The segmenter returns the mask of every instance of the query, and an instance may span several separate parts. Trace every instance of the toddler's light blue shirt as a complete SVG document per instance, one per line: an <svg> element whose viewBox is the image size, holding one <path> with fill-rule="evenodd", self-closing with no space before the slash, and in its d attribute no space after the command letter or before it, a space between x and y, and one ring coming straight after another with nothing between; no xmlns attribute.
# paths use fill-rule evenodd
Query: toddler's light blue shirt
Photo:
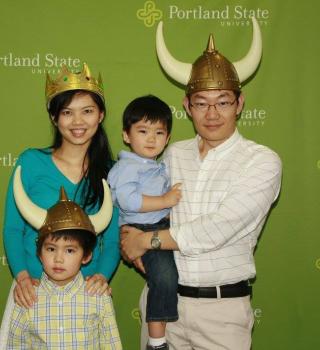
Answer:
<svg viewBox="0 0 320 350"><path fill-rule="evenodd" d="M130 224L134 223L149 224L156 223L169 214L170 209L165 209L158 211L140 213L139 211L142 205L142 195L155 196L159 196L169 191L170 187L170 181L164 163L154 160L141 157L132 152L122 151L119 154L119 160L110 171L108 177L108 181L111 189L113 201L115 206L119 207L120 211L119 220L119 225Z"/></svg>

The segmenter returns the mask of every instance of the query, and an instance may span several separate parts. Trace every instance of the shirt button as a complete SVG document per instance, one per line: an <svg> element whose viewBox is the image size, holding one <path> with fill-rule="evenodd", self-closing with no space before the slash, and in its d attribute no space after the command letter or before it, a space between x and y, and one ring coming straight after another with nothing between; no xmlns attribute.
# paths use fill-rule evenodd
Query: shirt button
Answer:
<svg viewBox="0 0 320 350"><path fill-rule="evenodd" d="M63 331L63 327L60 327L59 330L61 333Z"/></svg>

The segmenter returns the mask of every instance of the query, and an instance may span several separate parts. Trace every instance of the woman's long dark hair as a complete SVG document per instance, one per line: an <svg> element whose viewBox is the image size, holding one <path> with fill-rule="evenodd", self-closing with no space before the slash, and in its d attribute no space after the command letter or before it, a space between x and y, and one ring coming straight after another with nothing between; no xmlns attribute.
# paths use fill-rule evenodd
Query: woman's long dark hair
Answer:
<svg viewBox="0 0 320 350"><path fill-rule="evenodd" d="M101 206L103 199L103 192L102 179L107 177L108 173L111 168L113 163L111 150L106 133L101 123L99 123L97 130L87 150L88 166L84 176L84 182L81 197L81 206L85 208L94 206L98 201ZM98 95L92 92L83 90L70 90L62 93L54 97L50 103L48 110L50 118L53 118L54 123L58 120L61 110L69 105L76 94L87 94L91 96L101 112L105 113L106 110L104 102ZM54 139L51 148L55 150L61 147L62 143L62 136L58 128L54 127Z"/></svg>

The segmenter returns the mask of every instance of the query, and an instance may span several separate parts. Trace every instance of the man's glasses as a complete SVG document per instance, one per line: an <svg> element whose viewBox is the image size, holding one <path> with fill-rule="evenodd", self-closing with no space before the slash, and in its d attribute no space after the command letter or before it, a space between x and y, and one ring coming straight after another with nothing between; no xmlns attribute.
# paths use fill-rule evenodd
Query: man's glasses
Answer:
<svg viewBox="0 0 320 350"><path fill-rule="evenodd" d="M198 111L203 113L207 113L209 111L210 107L214 107L217 112L222 114L227 112L231 110L232 107L237 100L237 98L235 98L234 101L224 101L218 102L214 104L209 104L205 102L197 102L191 103L190 101L189 105Z"/></svg>

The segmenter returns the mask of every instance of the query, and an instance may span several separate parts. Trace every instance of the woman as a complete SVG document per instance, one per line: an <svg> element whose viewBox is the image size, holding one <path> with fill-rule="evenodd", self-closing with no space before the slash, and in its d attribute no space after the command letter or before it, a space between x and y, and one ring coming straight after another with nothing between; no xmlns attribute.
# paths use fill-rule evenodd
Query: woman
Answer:
<svg viewBox="0 0 320 350"><path fill-rule="evenodd" d="M55 81L47 76L46 95L48 112L54 128L54 140L51 147L43 149L28 149L20 155L17 164L22 166L22 180L27 193L35 204L43 208L50 208L57 200L56 196L60 187L64 187L69 198L80 204L89 215L97 212L103 199L102 178L106 178L109 170L112 165L112 158L107 138L102 125L105 113L103 90L101 78L97 79L92 77L88 67L84 64L82 72L76 74L69 72L65 66ZM36 245L37 231L24 221L16 207L14 199L11 178L7 195L4 229L4 243L9 264L16 282L13 293L15 302L24 307L30 307L36 300L34 285L37 284L42 272L42 267L36 255ZM92 261L81 270L87 280L86 287L89 293L104 293L108 288L108 281L112 275L119 261L118 213L114 210L112 220L105 232L98 236L98 243L94 251ZM2 327L4 328L10 314L9 299Z"/></svg>

